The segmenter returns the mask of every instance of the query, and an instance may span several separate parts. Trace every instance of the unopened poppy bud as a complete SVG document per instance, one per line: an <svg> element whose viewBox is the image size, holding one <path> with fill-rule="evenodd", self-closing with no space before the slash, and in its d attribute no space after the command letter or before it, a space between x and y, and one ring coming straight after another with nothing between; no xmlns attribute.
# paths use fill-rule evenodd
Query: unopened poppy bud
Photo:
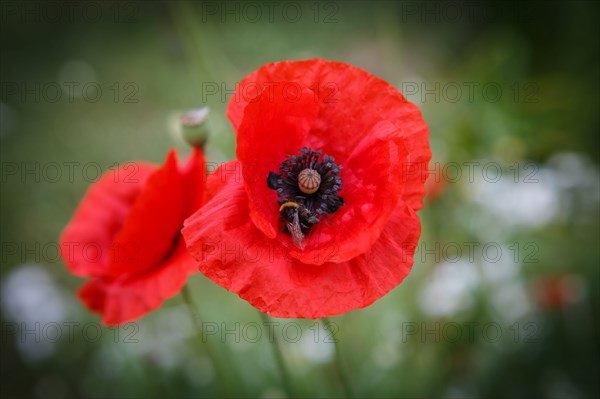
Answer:
<svg viewBox="0 0 600 399"><path fill-rule="evenodd" d="M182 138L189 144L196 147L203 147L209 136L210 132L208 125L209 107L202 107L204 108L192 109L182 114L179 119L182 127Z"/></svg>

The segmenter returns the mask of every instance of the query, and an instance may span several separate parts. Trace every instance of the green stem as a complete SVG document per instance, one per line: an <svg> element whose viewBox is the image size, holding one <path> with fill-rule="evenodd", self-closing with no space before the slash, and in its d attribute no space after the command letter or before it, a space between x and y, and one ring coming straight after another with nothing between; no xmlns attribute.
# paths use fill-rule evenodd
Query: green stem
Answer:
<svg viewBox="0 0 600 399"><path fill-rule="evenodd" d="M334 336L335 361L335 365L339 380L343 390L346 398L350 399L354 397L353 392L348 379L344 370L343 363L341 357L340 344L338 339ZM333 333L336 330L331 327L332 322L327 317L323 317L322 320L326 328Z"/></svg>
<svg viewBox="0 0 600 399"><path fill-rule="evenodd" d="M218 383L217 385L222 397L230 397L228 390L229 385L226 380L227 378L227 374L223 365L213 348L208 342L209 341L203 339L201 324L201 318L197 309L193 304L191 298L191 296L187 283L183 288L181 292L183 299L186 304L196 331L197 337L203 342L205 351L210 359L216 374Z"/></svg>
<svg viewBox="0 0 600 399"><path fill-rule="evenodd" d="M284 361L282 352L276 334L272 335L273 340L269 340L272 344L273 351L275 356L283 386L286 393L289 398L294 397L291 382L290 374L286 366ZM268 315L264 313L259 311L261 317L264 324L267 325L273 323L271 319Z"/></svg>

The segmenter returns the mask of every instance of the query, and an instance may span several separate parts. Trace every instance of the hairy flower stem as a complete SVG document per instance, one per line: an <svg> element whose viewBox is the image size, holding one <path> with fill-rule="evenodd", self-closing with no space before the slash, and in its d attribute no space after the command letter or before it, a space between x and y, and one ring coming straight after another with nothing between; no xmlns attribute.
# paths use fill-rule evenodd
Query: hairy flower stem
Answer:
<svg viewBox="0 0 600 399"><path fill-rule="evenodd" d="M341 357L339 340L333 335L333 339L335 351L335 365L339 380L343 390L346 398L350 399L354 397L353 392L350 385L344 369ZM326 317L324 317L321 319L326 329L332 332L336 331L331 327L332 322Z"/></svg>
<svg viewBox="0 0 600 399"><path fill-rule="evenodd" d="M284 389L288 398L294 398L291 382L290 374L286 366L284 361L283 356L276 334L273 334L272 336L273 340L269 339L272 345L273 351L275 356L283 386ZM271 319L268 315L264 313L259 311L261 317L264 325L272 325L273 321Z"/></svg>
<svg viewBox="0 0 600 399"><path fill-rule="evenodd" d="M212 347L207 340L202 339L201 318L197 309L192 302L187 283L183 288L181 292L184 302L185 302L190 313L191 318L195 328L197 337L203 342L204 349L211 361L217 377L217 387L221 397L230 397L235 396L230 392L228 392L230 386L233 386L227 382L228 375L225 371L226 369Z"/></svg>

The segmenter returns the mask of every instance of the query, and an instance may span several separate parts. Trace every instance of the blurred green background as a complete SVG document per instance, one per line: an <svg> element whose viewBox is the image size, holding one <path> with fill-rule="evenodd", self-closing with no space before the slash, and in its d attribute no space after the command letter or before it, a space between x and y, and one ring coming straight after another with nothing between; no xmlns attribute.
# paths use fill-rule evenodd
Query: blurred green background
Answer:
<svg viewBox="0 0 600 399"><path fill-rule="evenodd" d="M599 396L599 141L599 8L597 2L361 1L243 2L2 2L0 111L1 175L1 397L71 398L174 397L286 397L265 327L255 308L198 274L188 282L205 327L219 330L200 342L180 295L135 324L117 330L99 327L99 318L85 310L73 294L83 281L69 274L57 256L56 240L88 186L103 172L117 164L140 159L161 163L170 146L189 152L177 133L177 115L188 108L210 106L211 135L207 148L208 160L217 163L234 158L236 142L224 111L237 81L270 61L319 57L352 63L390 82L420 107L429 126L433 155L426 207L419 213L424 227L412 274L401 285L370 307L332 318L346 371L356 397L457 398L591 398ZM343 394L334 366L333 345L322 325L315 321L277 319L274 329L291 372L295 396L338 398ZM219 378L207 354L207 343L226 366L226 378Z"/></svg>

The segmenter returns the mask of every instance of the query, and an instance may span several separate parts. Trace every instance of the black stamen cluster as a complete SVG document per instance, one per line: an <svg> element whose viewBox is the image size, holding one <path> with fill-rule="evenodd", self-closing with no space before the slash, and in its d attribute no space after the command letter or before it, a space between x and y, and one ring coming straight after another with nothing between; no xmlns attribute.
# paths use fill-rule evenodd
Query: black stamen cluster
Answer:
<svg viewBox="0 0 600 399"><path fill-rule="evenodd" d="M311 230L313 225L319 222L321 216L334 213L344 204L344 199L337 195L342 186L340 175L341 166L336 165L333 157L326 155L321 156L322 150L314 151L305 147L299 150L300 155L290 155L280 164L279 173L270 172L267 178L268 187L277 191L279 206L290 202L299 205L286 207L281 212L281 218L285 222L283 230L290 233L287 224L293 224L296 219L302 232L306 234ZM298 184L298 177L301 171L308 168L312 169L320 174L321 182L317 191L312 194L307 194L301 191Z"/></svg>

